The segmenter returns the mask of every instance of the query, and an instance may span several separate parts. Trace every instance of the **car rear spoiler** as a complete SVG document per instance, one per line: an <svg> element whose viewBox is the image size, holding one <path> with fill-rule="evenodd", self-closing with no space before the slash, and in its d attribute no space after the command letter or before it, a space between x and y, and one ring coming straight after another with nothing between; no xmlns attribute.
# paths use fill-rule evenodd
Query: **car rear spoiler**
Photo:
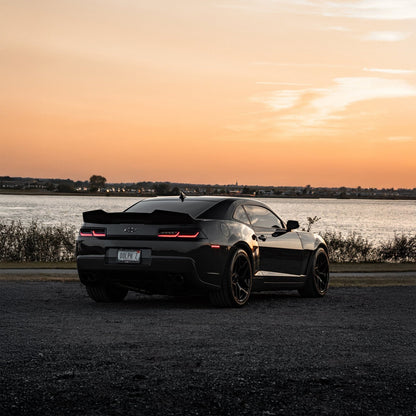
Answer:
<svg viewBox="0 0 416 416"><path fill-rule="evenodd" d="M83 218L85 223L112 224L193 224L197 221L188 214L161 210L156 210L151 213L118 212L108 213L102 210L95 210L91 211L83 212Z"/></svg>

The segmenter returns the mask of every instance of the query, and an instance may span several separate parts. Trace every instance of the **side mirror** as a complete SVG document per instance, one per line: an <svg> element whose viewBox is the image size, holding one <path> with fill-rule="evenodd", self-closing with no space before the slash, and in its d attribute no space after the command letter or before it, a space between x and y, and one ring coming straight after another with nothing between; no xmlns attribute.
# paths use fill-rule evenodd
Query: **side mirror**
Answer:
<svg viewBox="0 0 416 416"><path fill-rule="evenodd" d="M288 220L287 223L286 228L289 233L291 230L299 228L299 222L294 220Z"/></svg>

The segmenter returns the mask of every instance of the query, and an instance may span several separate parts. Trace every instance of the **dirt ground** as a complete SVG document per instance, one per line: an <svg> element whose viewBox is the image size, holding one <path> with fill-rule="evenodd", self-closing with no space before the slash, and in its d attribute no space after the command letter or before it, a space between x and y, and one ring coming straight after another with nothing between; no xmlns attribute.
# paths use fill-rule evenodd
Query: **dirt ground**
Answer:
<svg viewBox="0 0 416 416"><path fill-rule="evenodd" d="M48 282L2 281L0 304L0 415L331 415L416 415L416 287L332 288L324 299L302 299L294 291L254 295L247 307L238 310L216 309L203 298L177 298L131 294L122 304L96 304L88 298L83 287L75 282Z"/></svg>

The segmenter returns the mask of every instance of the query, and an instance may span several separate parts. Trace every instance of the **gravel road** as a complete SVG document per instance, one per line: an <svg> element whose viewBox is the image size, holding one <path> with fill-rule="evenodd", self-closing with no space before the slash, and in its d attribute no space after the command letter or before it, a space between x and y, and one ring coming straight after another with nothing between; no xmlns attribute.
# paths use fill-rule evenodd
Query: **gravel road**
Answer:
<svg viewBox="0 0 416 416"><path fill-rule="evenodd" d="M299 415L416 415L416 319L415 287L332 288L324 299L304 299L289 291L254 295L247 307L239 310L215 309L203 298L176 298L130 294L123 304L97 304L90 300L79 282L2 282L0 310L0 415Z"/></svg>

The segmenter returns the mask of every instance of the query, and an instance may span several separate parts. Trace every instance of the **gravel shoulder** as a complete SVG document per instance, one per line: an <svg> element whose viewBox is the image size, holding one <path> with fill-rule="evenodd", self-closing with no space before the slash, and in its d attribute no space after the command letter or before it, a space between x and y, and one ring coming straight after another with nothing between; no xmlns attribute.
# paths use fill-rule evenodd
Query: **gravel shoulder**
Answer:
<svg viewBox="0 0 416 416"><path fill-rule="evenodd" d="M56 282L2 281L0 307L2 318L0 322L0 414L9 415L310 415L412 415L416 413L415 286L332 288L324 299L302 299L294 292L279 292L253 295L248 306L240 310L215 309L203 298L177 298L131 294L122 304L96 304L88 298L83 287L76 282Z"/></svg>
<svg viewBox="0 0 416 416"><path fill-rule="evenodd" d="M331 273L331 287L374 287L397 286L416 286L416 271L366 271L362 272L358 271L351 271L345 272L339 271ZM25 268L21 269L14 268L8 269L0 269L0 281L26 281L49 282L79 282L77 269L54 269L48 268L42 269L38 268L32 269Z"/></svg>

